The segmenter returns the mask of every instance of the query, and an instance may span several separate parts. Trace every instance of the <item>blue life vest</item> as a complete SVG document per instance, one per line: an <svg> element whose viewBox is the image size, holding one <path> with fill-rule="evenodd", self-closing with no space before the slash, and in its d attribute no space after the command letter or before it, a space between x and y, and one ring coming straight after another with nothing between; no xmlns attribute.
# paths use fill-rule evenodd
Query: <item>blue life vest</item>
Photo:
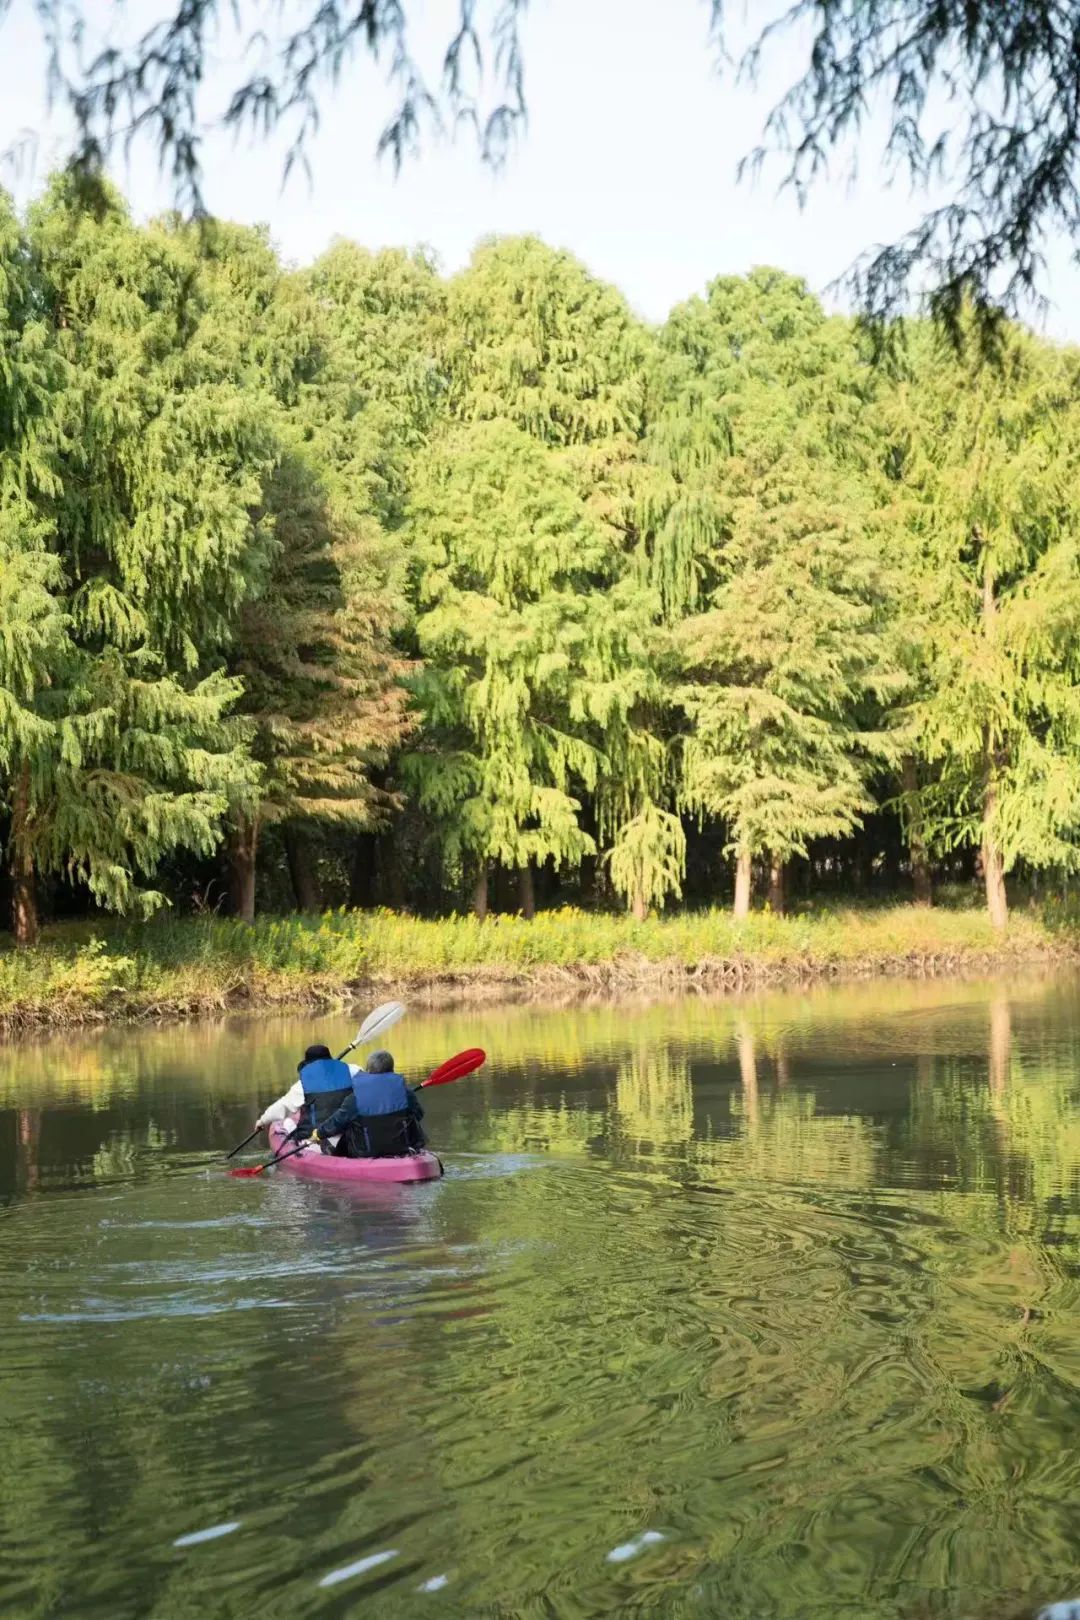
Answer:
<svg viewBox="0 0 1080 1620"><path fill-rule="evenodd" d="M352 1089L359 1113L363 1117L373 1117L406 1113L410 1108L410 1092L404 1077L394 1072L375 1074L360 1071L352 1077Z"/></svg>
<svg viewBox="0 0 1080 1620"><path fill-rule="evenodd" d="M305 1093L305 1109L310 1123L316 1126L331 1115L341 1104L352 1090L353 1080L350 1066L342 1061L331 1059L321 1059L304 1065L298 1074Z"/></svg>

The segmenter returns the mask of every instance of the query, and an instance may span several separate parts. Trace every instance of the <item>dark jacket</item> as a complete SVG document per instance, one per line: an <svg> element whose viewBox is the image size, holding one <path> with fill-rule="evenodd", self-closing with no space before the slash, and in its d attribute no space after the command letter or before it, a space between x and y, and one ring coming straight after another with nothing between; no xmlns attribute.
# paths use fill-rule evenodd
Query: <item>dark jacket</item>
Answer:
<svg viewBox="0 0 1080 1620"><path fill-rule="evenodd" d="M424 1146L424 1138L420 1123L425 1114L416 1093L411 1090L402 1076L394 1073L370 1074L362 1070L353 1076L352 1091L341 1104L319 1127L321 1137L343 1135L345 1152L362 1156L382 1156L387 1152L402 1152L408 1147Z"/></svg>

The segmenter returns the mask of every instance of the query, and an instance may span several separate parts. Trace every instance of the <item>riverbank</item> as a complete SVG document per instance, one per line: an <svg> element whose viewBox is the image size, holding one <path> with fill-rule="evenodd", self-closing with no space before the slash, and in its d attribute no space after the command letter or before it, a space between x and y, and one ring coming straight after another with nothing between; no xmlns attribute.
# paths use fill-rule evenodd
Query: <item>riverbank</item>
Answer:
<svg viewBox="0 0 1080 1620"><path fill-rule="evenodd" d="M71 1027L108 1021L165 1020L245 1009L342 1006L384 991L430 1001L686 986L725 990L875 976L969 974L1028 964L1080 961L1080 930L1029 912L1015 915L1006 934L995 935L981 911L898 907L821 911L785 918L760 913L738 924L725 912L691 913L637 923L628 917L561 910L534 918L494 917L481 924L470 916L427 920L386 912L260 919L253 928L221 918L162 919L146 924L112 923L61 925L48 930L34 951L0 950L0 1031Z"/></svg>

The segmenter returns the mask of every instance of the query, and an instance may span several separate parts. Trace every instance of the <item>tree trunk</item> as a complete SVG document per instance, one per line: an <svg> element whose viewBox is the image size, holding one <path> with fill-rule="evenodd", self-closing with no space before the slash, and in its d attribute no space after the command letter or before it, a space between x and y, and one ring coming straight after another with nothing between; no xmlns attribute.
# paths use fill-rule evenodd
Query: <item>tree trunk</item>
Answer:
<svg viewBox="0 0 1080 1620"><path fill-rule="evenodd" d="M982 862L988 914L993 927L998 930L1004 930L1008 923L1008 905L1002 854L985 826L982 847ZM988 791L988 808L992 796Z"/></svg>
<svg viewBox="0 0 1080 1620"><path fill-rule="evenodd" d="M297 909L305 913L317 913L322 911L322 899L318 877L309 841L304 831L295 825L285 824L283 835L288 865Z"/></svg>
<svg viewBox="0 0 1080 1620"><path fill-rule="evenodd" d="M648 916L648 907L643 893L640 888L635 888L631 902L631 914L635 922L644 922Z"/></svg>
<svg viewBox="0 0 1080 1620"><path fill-rule="evenodd" d="M33 947L39 939L39 923L34 866L30 843L30 764L25 760L20 767L15 789L10 838L10 865L12 892L12 928L16 947L23 948Z"/></svg>
<svg viewBox="0 0 1080 1620"><path fill-rule="evenodd" d="M523 917L530 920L535 917L536 905L534 880L532 867L530 861L518 868L519 898L519 911Z"/></svg>
<svg viewBox="0 0 1080 1620"><path fill-rule="evenodd" d="M750 910L752 878L752 859L750 851L745 847L739 847L736 857L735 886L733 913L735 919L740 920L748 917Z"/></svg>
<svg viewBox="0 0 1080 1620"><path fill-rule="evenodd" d="M349 892L349 906L354 909L370 909L374 903L377 843L375 833L365 832L357 835L355 840Z"/></svg>
<svg viewBox="0 0 1080 1620"><path fill-rule="evenodd" d="M240 813L229 828L228 853L230 872L230 891L234 915L248 924L253 924L255 915L255 890L258 826L256 818Z"/></svg>
<svg viewBox="0 0 1080 1620"><path fill-rule="evenodd" d="M484 858L480 863L475 882L473 898L473 911L478 920L484 921L488 915L489 897L489 868L488 863Z"/></svg>
<svg viewBox="0 0 1080 1620"><path fill-rule="evenodd" d="M982 862L987 905L992 926L999 931L1005 929L1008 922L1008 910L1002 853L992 834L993 814L996 807L998 762L993 739L988 728L984 742L985 774L983 817ZM982 618L983 635L988 639L993 636L996 613L996 603L989 554L984 558ZM982 535L976 528L975 539L981 543Z"/></svg>
<svg viewBox="0 0 1080 1620"><path fill-rule="evenodd" d="M782 860L774 858L770 860L768 898L768 904L770 909L774 914L783 916L785 908L785 866Z"/></svg>
<svg viewBox="0 0 1080 1620"><path fill-rule="evenodd" d="M933 901L931 870L925 832L925 827L919 791L917 767L914 758L906 757L901 764L902 785L907 807L907 829L910 863L916 904L930 906Z"/></svg>

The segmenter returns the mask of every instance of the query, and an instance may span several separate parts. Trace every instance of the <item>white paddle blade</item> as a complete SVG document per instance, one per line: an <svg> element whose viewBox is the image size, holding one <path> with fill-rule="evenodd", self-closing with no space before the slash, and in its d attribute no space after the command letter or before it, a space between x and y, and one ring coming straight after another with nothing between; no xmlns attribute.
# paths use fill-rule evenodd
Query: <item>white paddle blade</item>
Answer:
<svg viewBox="0 0 1080 1620"><path fill-rule="evenodd" d="M388 1031L402 1019L407 1009L399 1002L392 1001L381 1005L372 1011L359 1030L353 1047L370 1043Z"/></svg>

